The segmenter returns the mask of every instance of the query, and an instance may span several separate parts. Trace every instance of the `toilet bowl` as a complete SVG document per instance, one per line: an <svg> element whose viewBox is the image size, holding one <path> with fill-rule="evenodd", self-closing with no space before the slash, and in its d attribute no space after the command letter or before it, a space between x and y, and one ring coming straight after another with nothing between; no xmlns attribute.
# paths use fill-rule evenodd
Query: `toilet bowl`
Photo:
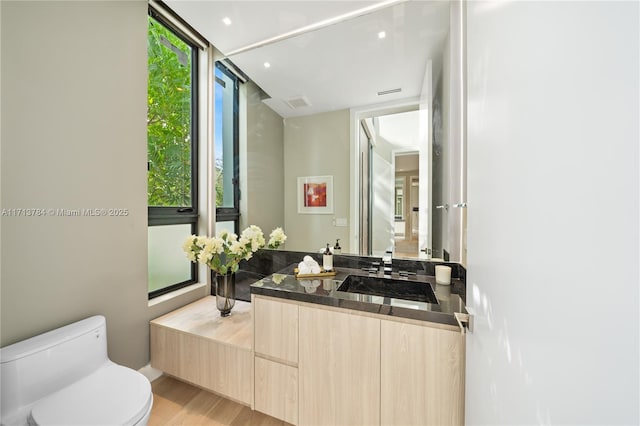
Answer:
<svg viewBox="0 0 640 426"><path fill-rule="evenodd" d="M114 363L108 359L106 349L106 323L103 316L95 316L0 349L1 374L0 372L2 410L0 419L2 426L17 425L47 426L52 425L146 426L154 401L149 380L139 372Z"/></svg>
<svg viewBox="0 0 640 426"><path fill-rule="evenodd" d="M60 425L111 425L142 426L141 420L150 413L152 402L152 394L149 390L149 382L143 375L125 367L110 363L84 378L44 398L33 405L28 420L29 426Z"/></svg>

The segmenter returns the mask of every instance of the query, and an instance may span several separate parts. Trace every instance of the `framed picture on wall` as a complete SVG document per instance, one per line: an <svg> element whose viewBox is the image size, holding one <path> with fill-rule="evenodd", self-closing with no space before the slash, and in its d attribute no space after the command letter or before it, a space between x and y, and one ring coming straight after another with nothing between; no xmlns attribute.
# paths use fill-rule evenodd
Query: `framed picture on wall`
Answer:
<svg viewBox="0 0 640 426"><path fill-rule="evenodd" d="M311 176L309 177L297 177L297 184L298 213L303 214L333 214L333 176Z"/></svg>

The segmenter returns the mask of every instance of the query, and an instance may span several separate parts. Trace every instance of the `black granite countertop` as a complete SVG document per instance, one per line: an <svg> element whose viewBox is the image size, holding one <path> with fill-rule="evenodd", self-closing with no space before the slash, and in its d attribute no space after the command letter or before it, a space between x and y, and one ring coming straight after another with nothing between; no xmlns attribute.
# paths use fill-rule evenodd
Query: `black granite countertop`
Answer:
<svg viewBox="0 0 640 426"><path fill-rule="evenodd" d="M454 312L466 313L464 301L456 291L460 286L456 279L452 279L452 285L445 285L435 284L435 276L421 275L411 275L405 278L392 273L391 278L424 283L428 283L434 291L438 303L429 303L402 299L345 292L336 290L348 275L372 276L368 273L360 269L342 268L335 268L337 273L334 278L298 280L293 274L293 270L296 265L291 265L250 285L250 292L254 294L343 308L379 314L458 326ZM376 275L382 277L381 272Z"/></svg>

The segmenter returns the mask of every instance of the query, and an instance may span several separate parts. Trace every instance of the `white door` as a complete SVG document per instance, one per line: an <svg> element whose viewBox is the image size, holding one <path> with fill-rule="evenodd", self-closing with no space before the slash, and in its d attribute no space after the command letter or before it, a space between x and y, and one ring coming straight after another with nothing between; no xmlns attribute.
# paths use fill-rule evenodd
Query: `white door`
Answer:
<svg viewBox="0 0 640 426"><path fill-rule="evenodd" d="M414 240L418 238L419 228L419 202L421 189L419 185L419 180L417 176L411 176L409 180L410 212L409 212L411 232L410 230L410 239Z"/></svg>
<svg viewBox="0 0 640 426"><path fill-rule="evenodd" d="M583 2L493 2L471 1L467 3L468 171L468 244L467 305L476 312L474 332L467 335L466 396L466 424L639 424L639 256L639 100L640 4L636 2L587 1Z"/></svg>

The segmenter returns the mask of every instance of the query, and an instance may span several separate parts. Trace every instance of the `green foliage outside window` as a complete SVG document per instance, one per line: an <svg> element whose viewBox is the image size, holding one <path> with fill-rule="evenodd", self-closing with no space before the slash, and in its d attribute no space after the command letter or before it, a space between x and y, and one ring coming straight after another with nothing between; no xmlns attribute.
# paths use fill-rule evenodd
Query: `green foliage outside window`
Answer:
<svg viewBox="0 0 640 426"><path fill-rule="evenodd" d="M148 113L147 119L148 137L148 206L191 206L191 130L192 74L191 47L153 18L149 16L148 33Z"/></svg>
<svg viewBox="0 0 640 426"><path fill-rule="evenodd" d="M223 179L223 171L222 158L216 159L215 164L215 171L216 175L215 182L216 206L223 206L223 201L224 197L223 190L224 186Z"/></svg>

